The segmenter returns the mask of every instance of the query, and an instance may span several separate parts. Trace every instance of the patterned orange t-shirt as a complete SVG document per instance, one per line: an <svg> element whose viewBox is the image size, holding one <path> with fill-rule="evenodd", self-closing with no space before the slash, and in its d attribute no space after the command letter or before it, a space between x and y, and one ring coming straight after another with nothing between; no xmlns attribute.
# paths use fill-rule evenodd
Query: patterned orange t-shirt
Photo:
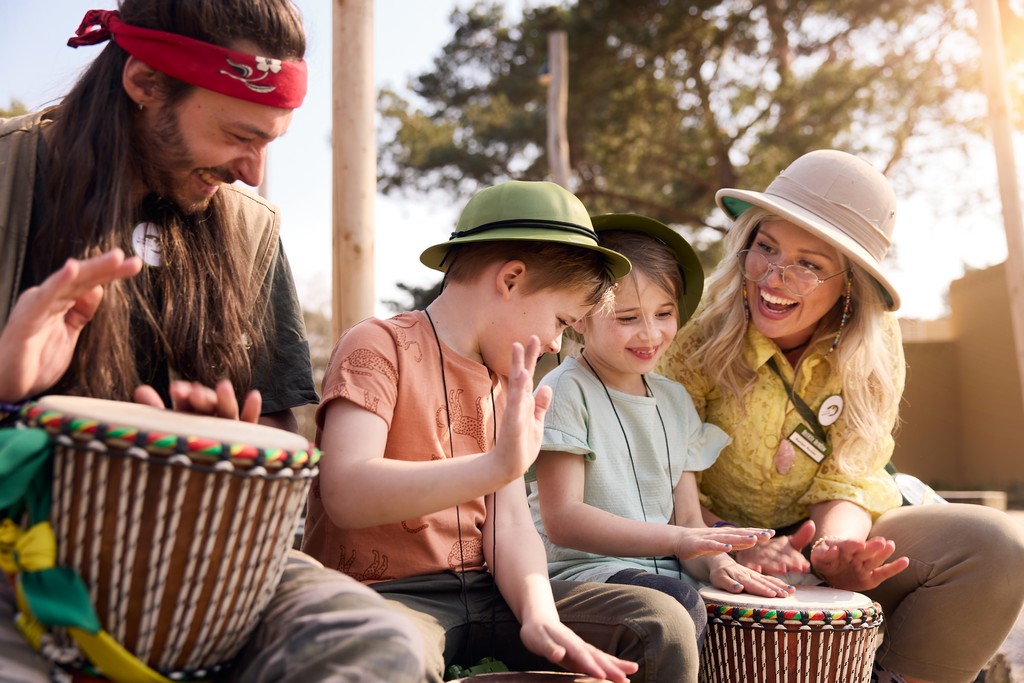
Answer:
<svg viewBox="0 0 1024 683"><path fill-rule="evenodd" d="M450 457L449 422L456 456L484 452L493 446L496 407L499 417L505 401L501 386L482 363L463 357L443 344L439 347L425 313L418 311L400 314L388 320L367 319L350 328L336 344L323 381L321 402L317 412L318 431L322 427L327 404L334 400L348 400L374 413L388 424L388 435L384 457L409 461L439 460ZM366 583L451 571L473 570L483 568L482 534L485 512L483 496L453 508L401 522L354 530L341 529L329 520L322 503L319 476L310 490L302 549L324 563ZM445 384L448 392L449 417L445 399ZM444 376L439 355L444 354ZM322 458L337 457L327 451Z"/></svg>

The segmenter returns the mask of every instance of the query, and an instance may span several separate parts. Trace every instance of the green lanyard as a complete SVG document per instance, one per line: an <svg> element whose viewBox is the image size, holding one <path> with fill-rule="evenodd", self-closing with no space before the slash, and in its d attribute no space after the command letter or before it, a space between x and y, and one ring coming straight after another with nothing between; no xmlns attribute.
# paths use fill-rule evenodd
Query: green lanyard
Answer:
<svg viewBox="0 0 1024 683"><path fill-rule="evenodd" d="M827 444L828 441L827 436L815 413L801 397L796 393L791 385L786 381L777 364L774 355L766 363L775 373L783 383L790 401L817 438L823 443Z"/></svg>

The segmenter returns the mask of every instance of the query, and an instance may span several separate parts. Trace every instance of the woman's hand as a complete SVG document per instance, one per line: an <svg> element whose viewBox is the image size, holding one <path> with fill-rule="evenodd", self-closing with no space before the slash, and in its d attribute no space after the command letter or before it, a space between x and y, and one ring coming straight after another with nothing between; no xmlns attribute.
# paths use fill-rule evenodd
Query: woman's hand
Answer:
<svg viewBox="0 0 1024 683"><path fill-rule="evenodd" d="M522 642L532 652L570 671L586 674L598 679L612 681L616 683L628 683L628 676L639 670L636 663L621 659L604 652L583 640L561 622L549 623L532 622L522 626L521 633Z"/></svg>
<svg viewBox="0 0 1024 683"><path fill-rule="evenodd" d="M776 537L767 542L736 553L737 562L758 572L774 575L783 575L790 572L809 573L811 569L807 560L802 554L802 550L813 539L815 532L815 523L809 519L793 535Z"/></svg>
<svg viewBox="0 0 1024 683"><path fill-rule="evenodd" d="M881 537L874 537L864 541L838 539L824 537L816 541L811 551L811 562L815 573L827 582L830 586L844 590L861 591L873 589L886 580L906 569L909 565L909 559L904 556L886 564L886 560L895 552L895 542Z"/></svg>

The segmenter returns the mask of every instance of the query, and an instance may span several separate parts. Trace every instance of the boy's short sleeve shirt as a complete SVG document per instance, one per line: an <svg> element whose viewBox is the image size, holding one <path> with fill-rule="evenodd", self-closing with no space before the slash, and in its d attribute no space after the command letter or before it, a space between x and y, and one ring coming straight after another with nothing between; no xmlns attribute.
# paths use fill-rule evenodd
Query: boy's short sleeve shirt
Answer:
<svg viewBox="0 0 1024 683"><path fill-rule="evenodd" d="M345 399L377 415L389 426L384 458L409 461L432 461L450 457L453 442L456 456L488 451L493 445L496 408L499 419L505 400L500 384L493 380L485 366L442 345L441 352L426 316L420 311L400 314L388 320L369 319L357 324L342 336L333 352L322 386L322 400L317 412L318 430L322 429L329 402ZM323 506L319 476L310 491L303 549L324 563L367 583L452 571L473 570L483 568L482 531L485 515L483 496L453 508L414 519L363 529L347 530L330 523ZM444 354L443 378L439 355ZM330 495L345 495L344 489Z"/></svg>

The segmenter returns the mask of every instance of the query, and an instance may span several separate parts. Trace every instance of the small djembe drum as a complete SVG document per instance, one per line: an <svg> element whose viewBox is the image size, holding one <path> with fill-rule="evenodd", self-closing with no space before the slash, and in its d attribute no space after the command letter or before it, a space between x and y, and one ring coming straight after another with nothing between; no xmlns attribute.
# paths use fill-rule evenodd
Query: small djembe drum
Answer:
<svg viewBox="0 0 1024 683"><path fill-rule="evenodd" d="M280 580L319 454L299 435L257 424L172 412L140 405L68 396L49 396L22 410L25 426L44 428L53 438L53 462L51 522L57 543L57 565L75 570L83 580L103 629L131 654L153 670L176 679L203 677L232 660L250 635ZM75 651L75 645L61 629L53 629L51 650Z"/></svg>
<svg viewBox="0 0 1024 683"><path fill-rule="evenodd" d="M867 683L870 678L879 627L883 620L881 607L862 594L819 586L798 586L795 595L785 598L764 598L747 594L735 594L712 588L704 588L699 591L707 606L708 629L701 659L701 680L705 683L814 683L838 681L846 683Z"/></svg>

